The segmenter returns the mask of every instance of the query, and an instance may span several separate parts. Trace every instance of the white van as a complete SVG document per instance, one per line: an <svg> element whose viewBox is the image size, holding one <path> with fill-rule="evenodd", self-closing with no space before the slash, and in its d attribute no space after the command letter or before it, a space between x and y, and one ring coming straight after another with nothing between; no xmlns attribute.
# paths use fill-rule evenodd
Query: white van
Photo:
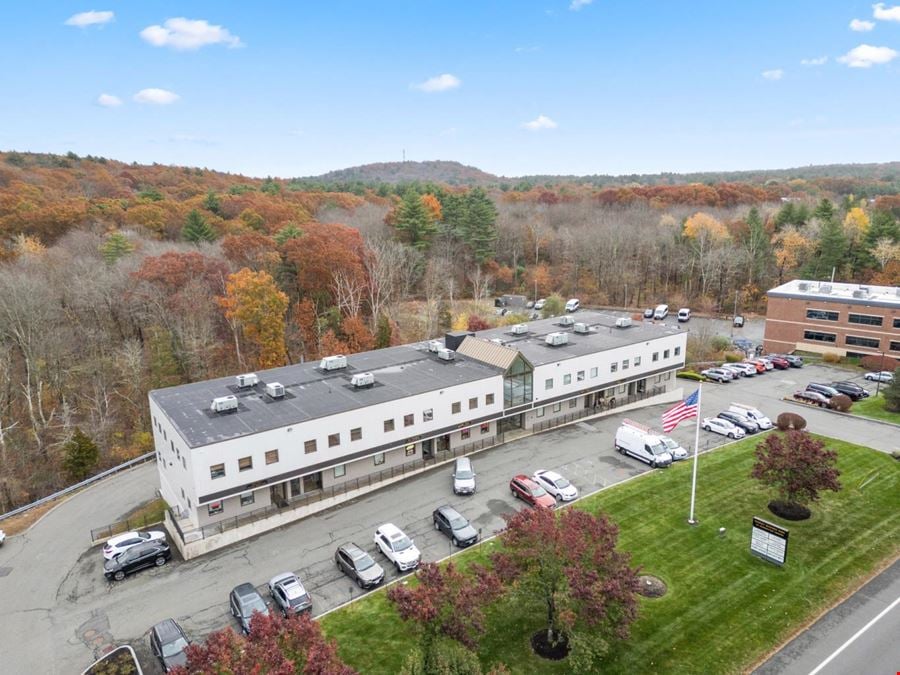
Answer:
<svg viewBox="0 0 900 675"><path fill-rule="evenodd" d="M691 316L691 310L688 308L681 308L678 312L677 318L679 322L686 322L690 320Z"/></svg>
<svg viewBox="0 0 900 675"><path fill-rule="evenodd" d="M647 463L653 468L662 467L668 467L673 461L672 456L661 439L649 431L648 428L626 419L616 432L614 446L621 454L629 455Z"/></svg>
<svg viewBox="0 0 900 675"><path fill-rule="evenodd" d="M746 417L757 424L760 430L767 430L773 427L771 420L760 411L752 406L736 403L730 403L729 411L742 415Z"/></svg>
<svg viewBox="0 0 900 675"><path fill-rule="evenodd" d="M577 311L580 307L580 300L576 298L573 298L568 300L565 306L565 312L570 313Z"/></svg>
<svg viewBox="0 0 900 675"><path fill-rule="evenodd" d="M657 305L654 311L653 318L656 320L661 320L665 319L668 315L668 305L664 304L659 304L661 305Z"/></svg>

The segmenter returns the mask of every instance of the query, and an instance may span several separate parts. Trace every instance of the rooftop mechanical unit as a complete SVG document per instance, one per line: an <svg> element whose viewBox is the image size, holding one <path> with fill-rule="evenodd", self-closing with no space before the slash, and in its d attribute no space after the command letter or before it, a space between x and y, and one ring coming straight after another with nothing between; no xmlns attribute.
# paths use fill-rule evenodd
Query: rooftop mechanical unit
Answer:
<svg viewBox="0 0 900 675"><path fill-rule="evenodd" d="M498 338L491 338L490 341L491 342L498 345L503 345L504 343L502 339Z"/></svg>
<svg viewBox="0 0 900 675"><path fill-rule="evenodd" d="M528 328L527 324L516 324L511 326L510 333L517 335L522 335L528 333Z"/></svg>
<svg viewBox="0 0 900 675"><path fill-rule="evenodd" d="M832 291L832 284L822 283L819 287L819 292L823 294L830 294Z"/></svg>
<svg viewBox="0 0 900 675"><path fill-rule="evenodd" d="M443 343L439 340L430 340L427 344L429 352L436 353L440 351L443 347Z"/></svg>
<svg viewBox="0 0 900 675"><path fill-rule="evenodd" d="M584 334L591 332L589 327L586 323L580 322L576 322L573 327L574 332Z"/></svg>
<svg viewBox="0 0 900 675"><path fill-rule="evenodd" d="M852 291L852 297L855 298L866 298L868 295L868 291L861 288L860 289Z"/></svg>
<svg viewBox="0 0 900 675"><path fill-rule="evenodd" d="M618 317L615 322L615 326L619 328L626 328L632 326L632 319L629 317Z"/></svg>
<svg viewBox="0 0 900 675"><path fill-rule="evenodd" d="M362 388L374 386L375 379L374 374L370 372L366 372L364 373L358 373L353 375L351 379L351 385L356 388Z"/></svg>
<svg viewBox="0 0 900 675"><path fill-rule="evenodd" d="M455 351L450 349L443 348L437 352L438 356L441 360L448 361L453 361L455 358Z"/></svg>
<svg viewBox="0 0 900 675"><path fill-rule="evenodd" d="M808 290L809 286L808 282L802 281L798 283L798 290L803 291L804 291Z"/></svg>
<svg viewBox="0 0 900 675"><path fill-rule="evenodd" d="M320 368L323 370L330 371L345 368L347 367L347 357L343 355L335 355L331 356L325 357L320 361Z"/></svg>
<svg viewBox="0 0 900 675"><path fill-rule="evenodd" d="M238 401L236 397L232 395L214 398L210 408L213 412L220 413L232 411L238 409Z"/></svg>
<svg viewBox="0 0 900 675"><path fill-rule="evenodd" d="M559 318L558 324L562 326L573 326L575 323L574 316L566 315Z"/></svg>
<svg viewBox="0 0 900 675"><path fill-rule="evenodd" d="M568 333L562 332L555 332L546 335L545 340L546 344L553 346L558 346L568 344Z"/></svg>
<svg viewBox="0 0 900 675"><path fill-rule="evenodd" d="M259 381L258 376L254 373L249 373L236 376L236 383L239 388L246 388L255 386Z"/></svg>
<svg viewBox="0 0 900 675"><path fill-rule="evenodd" d="M265 388L267 395L274 399L275 398L283 398L285 394L285 390L284 386L280 383L276 382L267 383Z"/></svg>

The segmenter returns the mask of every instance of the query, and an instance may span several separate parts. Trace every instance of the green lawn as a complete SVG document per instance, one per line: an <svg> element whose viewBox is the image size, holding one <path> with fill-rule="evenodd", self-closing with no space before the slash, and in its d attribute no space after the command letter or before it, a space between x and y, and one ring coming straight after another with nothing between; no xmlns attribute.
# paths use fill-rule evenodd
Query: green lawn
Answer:
<svg viewBox="0 0 900 675"><path fill-rule="evenodd" d="M880 392L877 398L874 394L868 398L863 399L853 403L850 411L852 414L890 422L900 425L900 413L888 412L884 407L884 397Z"/></svg>
<svg viewBox="0 0 900 675"><path fill-rule="evenodd" d="M756 439L748 439L700 458L698 484L697 527L686 526L690 495L690 465L688 461L605 491L578 503L578 508L608 513L620 526L620 543L646 571L664 579L670 590L663 599L642 599L640 617L632 628L632 640L615 647L602 666L605 673L718 673L741 672L844 594L881 563L900 554L900 464L885 454L831 439L827 445L838 451L843 489L839 494L828 493L813 509L813 518L800 524L779 520L765 508L770 496L748 478ZM380 591L321 620L325 632L337 639L342 657L362 673L396 673L414 642L412 630L398 619ZM503 600L490 611L489 627L481 642L480 656L485 666L502 660L514 673L567 673L566 662L550 663L531 655L528 638L543 625L541 607L522 608ZM754 514L779 523L791 530L787 564L782 569L754 558L749 552L750 523ZM490 543L456 558L483 557ZM726 527L725 537L717 535L720 527Z"/></svg>

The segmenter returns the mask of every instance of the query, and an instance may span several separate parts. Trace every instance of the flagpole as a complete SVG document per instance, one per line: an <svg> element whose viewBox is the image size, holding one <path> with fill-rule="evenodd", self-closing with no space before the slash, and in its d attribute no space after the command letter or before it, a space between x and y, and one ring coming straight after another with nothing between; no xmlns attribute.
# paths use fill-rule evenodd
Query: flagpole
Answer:
<svg viewBox="0 0 900 675"><path fill-rule="evenodd" d="M696 525L698 521L695 518L695 508L696 486L699 448L699 437L701 413L702 391L702 381L698 386L697 395L698 393L695 433L695 441L694 460L692 476L690 515L688 522L691 525Z"/></svg>

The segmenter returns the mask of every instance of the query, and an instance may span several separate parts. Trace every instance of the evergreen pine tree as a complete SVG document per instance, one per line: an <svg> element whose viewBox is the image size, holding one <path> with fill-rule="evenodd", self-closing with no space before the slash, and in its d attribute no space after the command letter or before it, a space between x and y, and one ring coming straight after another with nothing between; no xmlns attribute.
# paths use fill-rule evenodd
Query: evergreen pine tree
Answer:
<svg viewBox="0 0 900 675"><path fill-rule="evenodd" d="M834 206L831 201L824 197L819 203L813 213L813 216L823 223L830 220L837 220Z"/></svg>
<svg viewBox="0 0 900 675"><path fill-rule="evenodd" d="M834 216L822 221L819 239L818 252L815 268L815 277L830 277L833 269L840 273L846 251L846 238L842 226Z"/></svg>
<svg viewBox="0 0 900 675"><path fill-rule="evenodd" d="M296 226L293 222L289 222L277 231L273 238L279 246L283 246L288 241L303 236L303 231Z"/></svg>
<svg viewBox="0 0 900 675"><path fill-rule="evenodd" d="M409 244L420 251L428 248L431 236L437 229L432 222L428 210L422 202L420 197L414 190L410 189L405 194L402 201L397 210L397 215L394 225L396 229L404 234Z"/></svg>
<svg viewBox="0 0 900 675"><path fill-rule="evenodd" d="M469 191L465 199L465 215L464 238L472 250L478 263L482 263L492 258L494 251L494 245L498 237L496 226L497 209L482 188L476 188Z"/></svg>
<svg viewBox="0 0 900 675"><path fill-rule="evenodd" d="M882 390L885 401L885 410L892 412L900 412L900 366L894 370L892 382Z"/></svg>
<svg viewBox="0 0 900 675"><path fill-rule="evenodd" d="M95 467L99 459L99 450L94 442L77 427L71 439L63 445L64 454L63 461L63 467L71 479L77 482L86 478Z"/></svg>
<svg viewBox="0 0 900 675"><path fill-rule="evenodd" d="M757 208L752 207L747 218L748 231L747 235L746 246L751 259L750 273L748 279L750 283L756 283L763 277L773 261L772 247L762 219Z"/></svg>
<svg viewBox="0 0 900 675"><path fill-rule="evenodd" d="M390 346L391 341L392 331L389 319L385 314L382 314L377 321L375 339L375 349L381 349Z"/></svg>
<svg viewBox="0 0 900 675"><path fill-rule="evenodd" d="M220 215L221 207L221 202L216 193L210 190L205 197L203 204L205 209L217 215Z"/></svg>
<svg viewBox="0 0 900 675"><path fill-rule="evenodd" d="M182 231L182 238L193 243L210 242L214 241L217 237L215 232L198 211L195 209L189 213Z"/></svg>
<svg viewBox="0 0 900 675"><path fill-rule="evenodd" d="M135 247L121 232L113 232L107 236L105 241L100 247L101 254L106 262L110 265L115 264L119 259L132 252Z"/></svg>

